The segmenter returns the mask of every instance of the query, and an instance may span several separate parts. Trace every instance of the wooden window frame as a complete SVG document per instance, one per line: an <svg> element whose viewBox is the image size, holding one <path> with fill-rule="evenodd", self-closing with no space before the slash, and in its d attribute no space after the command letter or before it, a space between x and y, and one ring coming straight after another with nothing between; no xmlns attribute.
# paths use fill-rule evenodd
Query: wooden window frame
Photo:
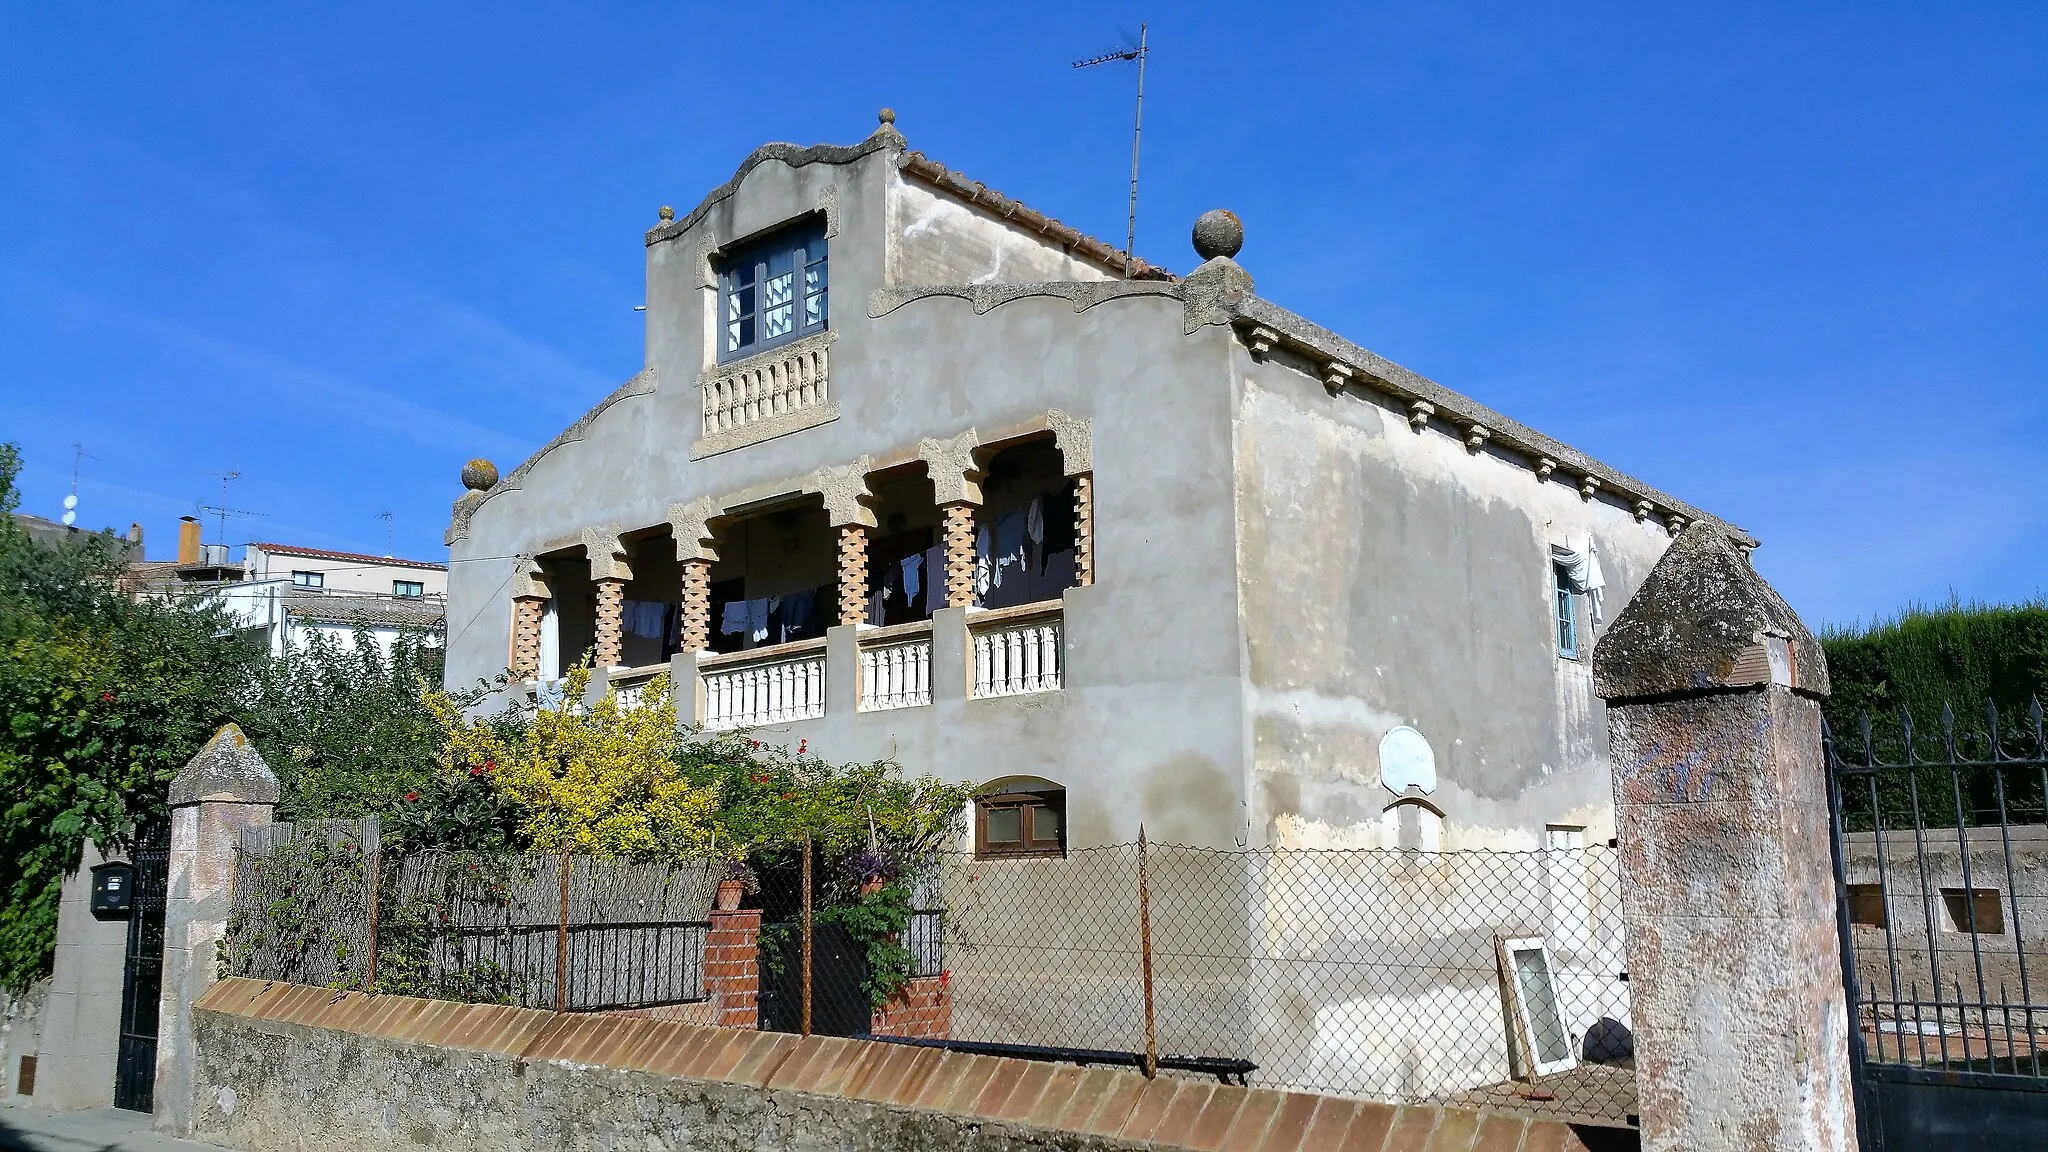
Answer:
<svg viewBox="0 0 2048 1152"><path fill-rule="evenodd" d="M1063 858L1066 854L1067 810L1065 789L1007 793L975 800L975 854L978 859ZM1019 808L1021 839L1016 847L992 846L988 838L987 820L990 809ZM1057 812L1060 827L1057 837L1051 840L1040 840L1034 837L1032 807L1042 805Z"/></svg>
<svg viewBox="0 0 2048 1152"><path fill-rule="evenodd" d="M1551 564L1551 580L1557 654L1560 658L1579 659L1583 647L1579 635L1579 616L1576 595L1571 586L1566 565L1553 560Z"/></svg>
<svg viewBox="0 0 2048 1152"><path fill-rule="evenodd" d="M829 330L830 275L829 249L823 217L807 217L739 247L714 262L718 282L716 338L717 362L721 364L746 358ZM790 256L792 324L787 332L772 339L764 334L766 308L763 299L771 257ZM727 326L736 319L751 321L753 340L735 348L727 346L731 338ZM731 319L731 299L739 287L751 288L751 305ZM812 294L819 298L819 321L805 323L806 307ZM806 292L806 274L814 269L819 274L820 286L816 293ZM735 284L738 272L751 271L753 280L745 286Z"/></svg>

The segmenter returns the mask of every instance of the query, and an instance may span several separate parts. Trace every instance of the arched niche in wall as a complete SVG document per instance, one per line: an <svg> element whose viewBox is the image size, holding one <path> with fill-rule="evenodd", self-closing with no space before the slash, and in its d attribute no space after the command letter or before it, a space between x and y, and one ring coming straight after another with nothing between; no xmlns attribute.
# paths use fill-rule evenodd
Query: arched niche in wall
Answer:
<svg viewBox="0 0 2048 1152"><path fill-rule="evenodd" d="M1381 819L1381 842L1384 847L1440 853L1443 849L1444 813L1434 804L1420 796L1408 795L1393 800L1383 811Z"/></svg>

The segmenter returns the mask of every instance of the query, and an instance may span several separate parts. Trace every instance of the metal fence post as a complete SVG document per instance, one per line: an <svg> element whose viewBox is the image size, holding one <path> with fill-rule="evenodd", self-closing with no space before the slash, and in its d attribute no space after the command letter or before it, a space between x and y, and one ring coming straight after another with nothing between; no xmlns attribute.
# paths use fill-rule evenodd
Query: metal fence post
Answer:
<svg viewBox="0 0 2048 1152"><path fill-rule="evenodd" d="M1141 824L1138 839L1138 889L1145 1037L1144 1076L1156 1079L1158 1064L1154 1002L1154 979L1149 898L1149 869L1146 831Z"/></svg>
<svg viewBox="0 0 2048 1152"><path fill-rule="evenodd" d="M572 858L566 851L559 857L559 911L556 946L556 969L555 1012L566 1013L568 1004L569 950L568 929L570 903L570 874Z"/></svg>
<svg viewBox="0 0 2048 1152"><path fill-rule="evenodd" d="M803 843L803 857L801 867L801 958L800 1033L808 1037L812 1031L813 901L812 890L813 878L812 843L810 834L806 832Z"/></svg>

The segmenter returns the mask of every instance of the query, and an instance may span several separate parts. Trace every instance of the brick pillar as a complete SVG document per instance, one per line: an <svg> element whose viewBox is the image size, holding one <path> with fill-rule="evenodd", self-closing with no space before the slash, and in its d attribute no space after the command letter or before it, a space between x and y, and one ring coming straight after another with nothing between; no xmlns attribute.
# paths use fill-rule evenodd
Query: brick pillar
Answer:
<svg viewBox="0 0 2048 1152"><path fill-rule="evenodd" d="M241 830L269 824L280 791L277 779L237 726L225 724L171 782L168 796L171 818L155 1089L155 1128L183 1136L192 1130L197 1086L191 1080L195 1062L190 1007L215 981L218 945L230 914L235 857Z"/></svg>
<svg viewBox="0 0 2048 1152"><path fill-rule="evenodd" d="M623 591L626 581L615 579L596 580L594 658L597 668L607 668L618 665L622 658Z"/></svg>
<svg viewBox="0 0 2048 1152"><path fill-rule="evenodd" d="M1092 474L1085 473L1074 477L1074 521L1076 537L1075 566L1076 570L1075 583L1080 586L1092 586L1095 581L1095 546L1093 524Z"/></svg>
<svg viewBox="0 0 2048 1152"><path fill-rule="evenodd" d="M758 910L711 911L705 950L704 991L716 1010L715 1022L722 1027L753 1029L758 1027L758 995L759 985L758 942L762 913Z"/></svg>
<svg viewBox="0 0 2048 1152"><path fill-rule="evenodd" d="M961 608L972 606L975 598L975 506L970 503L954 503L943 507L945 578L948 607Z"/></svg>
<svg viewBox="0 0 2048 1152"><path fill-rule="evenodd" d="M1847 1012L1842 980L1819 706L1829 689L1821 647L1784 601L1760 578L1719 527L1695 523L1680 534L1595 648L1595 689L1607 704L1644 1152L1800 1150L1850 1152L1856 1145Z"/></svg>
<svg viewBox="0 0 2048 1152"><path fill-rule="evenodd" d="M864 622L868 593L868 549L867 528L858 524L845 524L838 527L838 625L853 626Z"/></svg>
<svg viewBox="0 0 2048 1152"><path fill-rule="evenodd" d="M711 562L703 559L681 560L680 650L687 652L708 650L710 642L710 602L709 583Z"/></svg>
<svg viewBox="0 0 2048 1152"><path fill-rule="evenodd" d="M542 623L546 599L534 597L516 597L513 602L513 632L510 671L513 680L528 680L537 678L539 671Z"/></svg>

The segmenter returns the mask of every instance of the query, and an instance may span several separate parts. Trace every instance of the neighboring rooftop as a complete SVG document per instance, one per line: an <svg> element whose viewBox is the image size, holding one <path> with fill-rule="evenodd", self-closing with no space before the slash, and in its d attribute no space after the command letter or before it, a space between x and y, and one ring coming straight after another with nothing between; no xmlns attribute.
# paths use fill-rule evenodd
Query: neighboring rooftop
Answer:
<svg viewBox="0 0 2048 1152"><path fill-rule="evenodd" d="M253 542L247 547L274 555L293 556L317 559L441 571L446 571L447 565L436 562L326 550L271 542Z"/></svg>
<svg viewBox="0 0 2048 1152"><path fill-rule="evenodd" d="M369 626L393 626L426 630L442 628L445 624L445 602L439 595L416 598L394 597L373 593L354 593L291 591L283 596L284 609L290 615L301 619L346 625L360 623Z"/></svg>

